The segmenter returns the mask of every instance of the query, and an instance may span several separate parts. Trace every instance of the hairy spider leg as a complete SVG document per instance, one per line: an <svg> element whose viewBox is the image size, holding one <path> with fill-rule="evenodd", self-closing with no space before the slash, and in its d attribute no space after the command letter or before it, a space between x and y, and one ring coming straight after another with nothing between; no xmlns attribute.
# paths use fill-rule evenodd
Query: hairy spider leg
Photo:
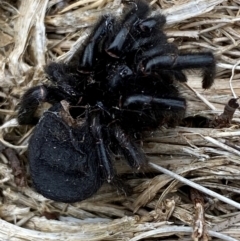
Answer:
<svg viewBox="0 0 240 241"><path fill-rule="evenodd" d="M65 93L66 100L70 101L71 102L78 99L82 94L82 92L86 84L86 78L83 74L77 73L75 68L72 64L59 63L51 62L45 69L45 71L50 80L59 90L61 92Z"/></svg>
<svg viewBox="0 0 240 241"><path fill-rule="evenodd" d="M128 13L124 16L124 20L117 26L115 27L121 28L116 32L118 33L110 38L110 39L111 40L106 43L106 47L107 46L105 50L111 57L116 58L120 58L123 54L127 52L128 50L127 46L131 45L134 39L134 35L136 35L131 32L131 26L135 26L139 21L140 19L145 18L148 13L150 9L148 4L142 1L138 1L134 8L133 6Z"/></svg>
<svg viewBox="0 0 240 241"><path fill-rule="evenodd" d="M111 93L115 94L115 91L119 90L127 79L132 75L133 75L133 72L127 65L123 64L117 62L117 63L113 65L109 65L107 73L108 73L107 78L106 76L107 84L108 91L113 92Z"/></svg>
<svg viewBox="0 0 240 241"><path fill-rule="evenodd" d="M127 161L130 166L135 169L141 169L148 164L147 163L147 162L145 154L143 152L131 139L123 130L119 125L114 123L114 124L110 127L111 139L114 139L113 142L116 143L119 148L120 152L121 152Z"/></svg>
<svg viewBox="0 0 240 241"><path fill-rule="evenodd" d="M159 31L159 29L163 29L162 28L166 22L166 17L163 15L160 14L143 20L140 20L137 25L141 29L141 33L143 34L145 33L148 37L154 29L156 31Z"/></svg>
<svg viewBox="0 0 240 241"><path fill-rule="evenodd" d="M180 54L175 56L169 55L163 55L154 57L143 62L142 70L146 73L150 73L153 71L160 69L178 70L198 68L203 69L203 78L202 85L203 89L210 88L214 81L215 73L215 62L213 54L211 52L207 52L205 53L188 53Z"/></svg>
<svg viewBox="0 0 240 241"><path fill-rule="evenodd" d="M185 110L186 108L186 104L184 100L179 98L180 99L174 98L159 98L151 96L143 95L134 95L127 98L126 99L123 104L123 107L127 107L133 104L138 105L143 105L141 106L147 105L151 105L156 104L156 105L165 107L167 110L167 108L176 109L180 109Z"/></svg>
<svg viewBox="0 0 240 241"><path fill-rule="evenodd" d="M140 94L136 94L138 95L133 95L128 97L123 101L122 115L123 123L127 122L126 125L132 125L132 128L136 130L136 131L147 128L155 128L167 122L169 126L175 126L184 116L186 109L186 102L183 98L177 97L161 97L151 96ZM127 115L129 119L134 119L134 122L129 122L126 118Z"/></svg>
<svg viewBox="0 0 240 241"><path fill-rule="evenodd" d="M155 48L153 47L160 44L165 44L167 41L166 35L161 31L162 26L163 26L166 21L166 20L165 16L161 15L156 15L156 16L145 19L144 20L140 19L137 22L132 28L129 34L129 40L128 38L127 44L124 48L124 53L128 55L133 52L133 53L137 54L138 58L140 54L140 56L150 49Z"/></svg>
<svg viewBox="0 0 240 241"><path fill-rule="evenodd" d="M37 110L41 103L46 102L53 104L58 102L63 99L64 99L65 95L60 91L56 88L50 86L42 85L40 86L32 87L25 92L19 104L18 119L19 124L22 125L32 124L33 125L37 124L39 118L35 116L35 114Z"/></svg>
<svg viewBox="0 0 240 241"><path fill-rule="evenodd" d="M115 19L111 16L103 16L93 30L87 41L88 43L83 50L81 54L81 57L79 61L78 67L78 71L84 73L88 73L92 71L93 71L94 64L95 64L98 59L98 55L100 50L96 48L100 45L100 42L104 40L105 36L113 31L113 25L115 21Z"/></svg>
<svg viewBox="0 0 240 241"><path fill-rule="evenodd" d="M102 172L104 177L106 178L108 182L112 182L111 181L114 176L114 172L111 159L108 148L106 148L106 144L104 141L103 131L103 127L100 122L100 117L101 111L97 110L94 110L88 114L88 119L90 126L90 131L96 143L96 144L98 159L102 168Z"/></svg>
<svg viewBox="0 0 240 241"><path fill-rule="evenodd" d="M19 105L20 106L18 112L18 121L20 125L31 124L35 124L38 122L38 118L33 116L38 108L40 103L45 101L46 95L46 88L43 86L36 86L26 91L23 96Z"/></svg>

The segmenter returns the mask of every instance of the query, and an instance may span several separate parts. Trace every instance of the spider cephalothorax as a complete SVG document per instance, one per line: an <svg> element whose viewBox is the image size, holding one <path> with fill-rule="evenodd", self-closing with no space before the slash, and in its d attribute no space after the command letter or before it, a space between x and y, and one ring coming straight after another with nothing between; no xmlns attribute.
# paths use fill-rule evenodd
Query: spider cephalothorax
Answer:
<svg viewBox="0 0 240 241"><path fill-rule="evenodd" d="M181 70L195 68L202 69L203 83L203 88L209 88L213 83L215 71L215 63L213 54L209 52L199 53L180 53L175 45L168 43L162 28L166 21L164 16L160 14L149 17L150 8L147 3L140 1L129 3L126 13L122 18L118 19L110 15L102 17L98 22L82 48L78 50L72 60L68 63L51 63L46 68L46 72L52 84L48 85L42 85L31 88L24 94L20 104L18 119L20 124L37 124L29 144L29 153L30 169L33 183L37 191L47 197L56 201L71 202L79 201L88 198L96 192L105 180L113 181L115 174L112 162L112 153L117 151L122 154L132 168L139 169L147 165L146 157L141 149L134 141L135 134L147 129L152 129L165 124L172 126L176 125L184 116L186 108L185 100L179 94L175 81L186 82L186 76ZM52 105L39 120L35 117L35 113L41 102L48 102Z"/></svg>

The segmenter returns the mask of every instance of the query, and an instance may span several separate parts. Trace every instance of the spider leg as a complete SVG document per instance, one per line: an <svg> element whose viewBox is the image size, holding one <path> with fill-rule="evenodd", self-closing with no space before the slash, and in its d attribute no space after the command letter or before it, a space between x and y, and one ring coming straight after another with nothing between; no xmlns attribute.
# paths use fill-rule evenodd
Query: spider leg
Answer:
<svg viewBox="0 0 240 241"><path fill-rule="evenodd" d="M58 63L53 62L46 66L45 71L47 75L51 82L52 82L56 85L59 90L65 93L72 98L83 95L82 94L82 89L84 89L85 81L84 76L79 73L76 73L75 67L74 66L59 62L60 63Z"/></svg>
<svg viewBox="0 0 240 241"><path fill-rule="evenodd" d="M53 104L60 101L60 100L64 99L64 95L57 89L53 87L49 87L45 85L40 85L42 86L38 86L31 88L25 92L19 104L18 119L19 124L22 125L29 124L33 124L33 125L37 124L39 118L35 117L35 114L39 106L42 102L48 102L52 104Z"/></svg>
<svg viewBox="0 0 240 241"><path fill-rule="evenodd" d="M92 118L90 127L92 135L96 142L96 146L98 159L99 160L102 171L102 176L112 185L116 188L117 188L119 192L124 194L126 195L130 195L131 191L131 187L126 184L116 175L115 174L112 164L109 147L109 139L107 144L104 140L105 134L109 137L109 130L104 130L99 121L100 114L98 113L91 117Z"/></svg>
<svg viewBox="0 0 240 241"><path fill-rule="evenodd" d="M122 121L122 125L126 128L138 131L146 130L146 129L150 130L166 123L172 127L176 126L183 117L184 117L186 109L186 101L182 98L168 96L170 97L155 97L151 95L136 94L128 97L122 101L121 107L116 115Z"/></svg>
<svg viewBox="0 0 240 241"><path fill-rule="evenodd" d="M120 25L122 26L115 36L114 35L110 42L111 43L107 43L107 46L105 51L112 57L116 58L120 58L124 53L128 52L128 47L126 46L131 46L137 36L135 36L140 34L143 30L149 29L155 25L155 23L142 23L142 31L140 27L137 30L136 26L138 26L141 21L142 18L146 17L149 11L149 6L145 2L139 1L137 6L135 3L135 6L128 11ZM132 24L133 28L131 29Z"/></svg>
<svg viewBox="0 0 240 241"><path fill-rule="evenodd" d="M165 34L161 31L158 30L162 28L162 26L165 24L166 20L165 16L161 15L156 15L156 16L148 18L143 20L139 20L134 26L129 35L128 44L124 49L125 54L128 54L130 52L137 51L139 56L139 53L143 54L147 51L153 48L155 48L155 53L156 55L156 50L159 51L160 49L166 49L165 45L164 48L159 48L162 44L166 45L167 41L167 38ZM158 48L156 48L154 47L158 45Z"/></svg>
<svg viewBox="0 0 240 241"><path fill-rule="evenodd" d="M108 88L109 91L113 92L117 90L124 82L127 78L133 74L133 72L127 65L123 64L118 64L114 65L109 65L108 75L106 78L108 82L107 84Z"/></svg>
<svg viewBox="0 0 240 241"><path fill-rule="evenodd" d="M181 110L185 110L186 108L186 104L184 100L180 98L160 98L151 96L143 95L132 95L134 96L127 97L124 102L123 105L123 107L137 106L143 106L158 105L158 108L160 108L160 106L166 109L168 108Z"/></svg>
<svg viewBox="0 0 240 241"><path fill-rule="evenodd" d="M111 34L113 26L114 20L115 19L111 16L103 16L100 20L98 24L96 26L89 38L88 45L84 48L79 61L78 66L78 71L82 73L87 73L91 72L93 67L96 62L98 56L95 55L100 52L96 50L100 44L98 43L101 42L105 38L106 34Z"/></svg>
<svg viewBox="0 0 240 241"><path fill-rule="evenodd" d="M107 180L109 182L113 179L114 175L114 171L111 162L112 164L108 148L106 148L106 144L104 141L104 137L103 128L101 124L100 123L100 112L98 111L92 111L94 112L89 114L90 128L91 133L96 142L97 153L100 164L103 170L103 175Z"/></svg>
<svg viewBox="0 0 240 241"><path fill-rule="evenodd" d="M147 162L146 157L142 150L136 145L122 129L119 125L113 125L115 126L111 126L111 131L112 139L113 137L116 143L117 141L117 147L118 145L121 152L124 156L128 163L132 168L139 169L145 166L146 166Z"/></svg>
<svg viewBox="0 0 240 241"><path fill-rule="evenodd" d="M203 69L203 78L202 85L203 89L210 88L214 81L215 73L215 62L213 54L211 52L207 52L205 53L191 53L175 55L164 55L156 56L150 59L145 60L141 63L141 67L142 71L148 73L152 71L157 70L161 68L163 69L176 70L199 68Z"/></svg>
<svg viewBox="0 0 240 241"><path fill-rule="evenodd" d="M139 28L142 30L142 34L145 33L146 33L148 37L150 32L150 35L152 31L163 27L166 22L166 17L163 15L155 15L157 16L146 18L148 19L141 20L138 24Z"/></svg>

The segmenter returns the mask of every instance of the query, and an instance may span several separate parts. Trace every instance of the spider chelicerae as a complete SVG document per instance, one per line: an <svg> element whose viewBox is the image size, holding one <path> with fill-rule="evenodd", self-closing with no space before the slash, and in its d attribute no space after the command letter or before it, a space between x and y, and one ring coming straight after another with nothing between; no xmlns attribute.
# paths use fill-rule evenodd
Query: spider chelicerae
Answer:
<svg viewBox="0 0 240 241"><path fill-rule="evenodd" d="M202 88L210 88L214 80L215 70L215 61L212 52L190 53L179 53L178 49L173 43L168 43L167 38L162 29L166 21L165 17L160 14L150 17L150 7L145 1L137 1L128 3L126 13L120 19L110 15L102 16L83 45L69 63L50 63L46 68L46 73L52 84L33 87L26 91L21 100L18 115L19 124L37 124L30 141L28 150L29 156L30 170L33 184L37 191L46 197L57 201L68 202L74 202L83 200L93 195L100 188L104 181L113 182L115 177L115 171L112 163L113 153L121 153L133 169L142 169L148 164L145 155L135 141L135 136L147 129L154 129L164 124L171 126L177 125L184 116L186 108L186 101L180 95L174 81L186 82L187 78L182 71L186 69L198 68L202 70ZM36 112L41 102L48 102L53 105L38 120Z"/></svg>

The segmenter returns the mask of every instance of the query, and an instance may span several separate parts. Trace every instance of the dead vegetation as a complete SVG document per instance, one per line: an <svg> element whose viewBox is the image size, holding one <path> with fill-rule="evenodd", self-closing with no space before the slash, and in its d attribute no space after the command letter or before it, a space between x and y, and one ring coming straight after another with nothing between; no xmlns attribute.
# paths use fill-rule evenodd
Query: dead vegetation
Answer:
<svg viewBox="0 0 240 241"><path fill-rule="evenodd" d="M180 0L155 0L151 2L156 12L162 11L167 17L166 31L169 39L179 45L181 50L190 51L212 50L217 58L217 74L214 86L209 90L202 90L200 79L195 71L188 72L188 84L181 86L182 95L188 99L188 116L192 117L200 115L209 118L215 124L208 128L178 127L174 129L162 128L153 133L147 133L142 146L149 157L150 167L144 174L134 175L121 159L116 162L116 168L133 190L130 196L121 195L110 185L105 184L96 195L88 200L70 205L47 200L38 194L31 188L26 151L29 138L33 129L29 127L19 127L16 121L16 107L22 93L30 87L46 81L43 70L44 65L52 60L68 61L86 37L92 25L102 13L111 12L116 15L121 14L123 5L120 0L81 0L77 1L41 0L12 0L4 1L0 0L0 9L0 143L0 239L16 241L23 240L154 240L211 240L240 240L240 137L240 118L239 107L233 104L234 109L230 115L224 116L224 107L232 104L228 101L234 97L237 104L240 90L240 0L198 0L194 1Z"/></svg>

